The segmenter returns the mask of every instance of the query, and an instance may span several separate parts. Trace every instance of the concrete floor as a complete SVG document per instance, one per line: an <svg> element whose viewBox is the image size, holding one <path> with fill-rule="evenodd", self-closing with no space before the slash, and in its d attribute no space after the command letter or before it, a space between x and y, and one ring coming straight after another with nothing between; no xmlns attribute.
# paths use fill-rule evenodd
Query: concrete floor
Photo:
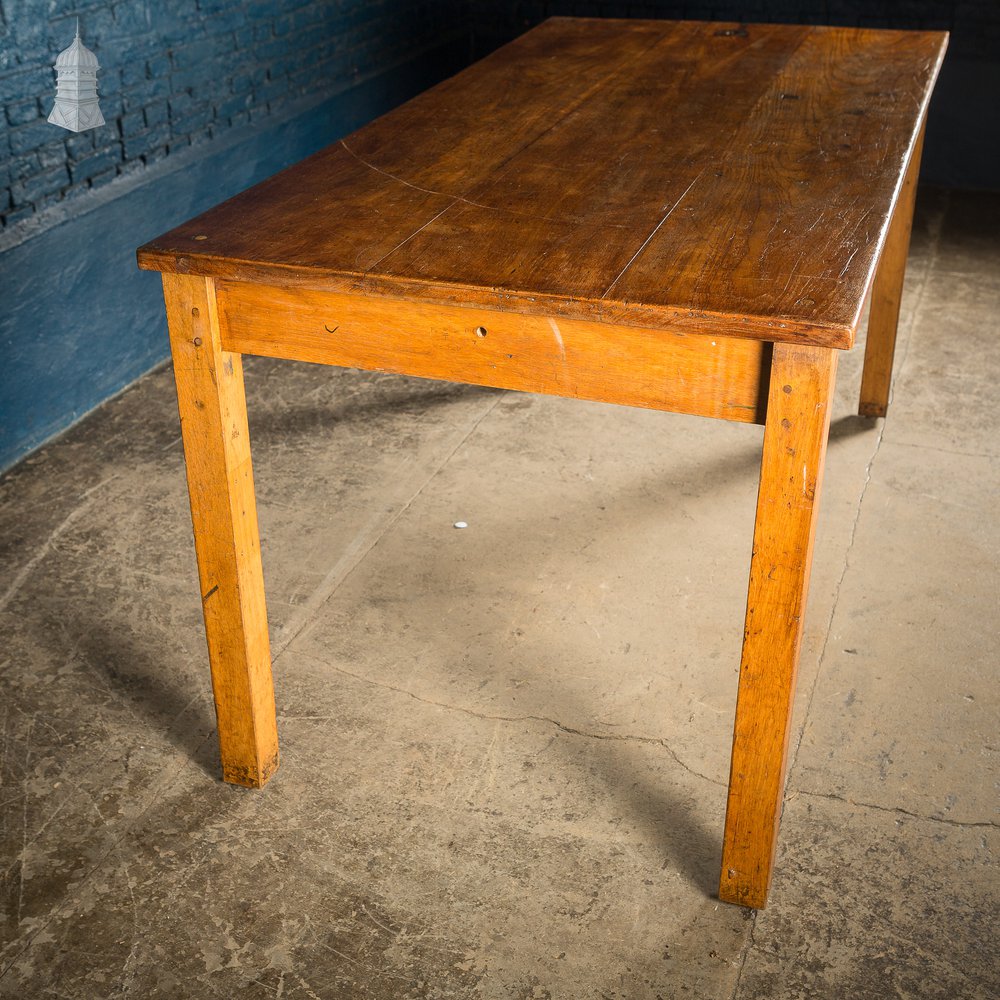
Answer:
<svg viewBox="0 0 1000 1000"><path fill-rule="evenodd" d="M219 782L213 714L171 373L158 370L0 481L3 883L0 994L5 997L474 998L994 998L1000 994L997 758L1000 445L1000 197L924 192L919 204L899 345L895 397L886 422L853 417L862 351L842 358L803 654L778 865L769 908L754 914L714 899L762 430L696 418L252 359L247 376L283 757L280 772L262 794Z"/></svg>

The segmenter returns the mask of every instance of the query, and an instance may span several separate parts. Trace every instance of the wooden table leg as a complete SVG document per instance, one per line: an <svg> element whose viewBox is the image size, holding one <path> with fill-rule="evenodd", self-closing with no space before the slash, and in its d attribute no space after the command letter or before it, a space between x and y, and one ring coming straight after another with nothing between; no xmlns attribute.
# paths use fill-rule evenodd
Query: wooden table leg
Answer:
<svg viewBox="0 0 1000 1000"><path fill-rule="evenodd" d="M828 433L836 366L836 350L775 343L772 360L745 629L738 692L719 895L722 900L758 908L766 906L781 810L795 680L802 634L814 534Z"/></svg>
<svg viewBox="0 0 1000 1000"><path fill-rule="evenodd" d="M261 788L278 766L278 749L269 642L243 380L241 355L223 351L220 342L214 283L211 279L166 274L162 275L178 399L203 606L217 716L224 780Z"/></svg>
<svg viewBox="0 0 1000 1000"><path fill-rule="evenodd" d="M873 284L860 396L859 414L871 417L885 416L888 404L898 324L924 134L922 125L893 214Z"/></svg>

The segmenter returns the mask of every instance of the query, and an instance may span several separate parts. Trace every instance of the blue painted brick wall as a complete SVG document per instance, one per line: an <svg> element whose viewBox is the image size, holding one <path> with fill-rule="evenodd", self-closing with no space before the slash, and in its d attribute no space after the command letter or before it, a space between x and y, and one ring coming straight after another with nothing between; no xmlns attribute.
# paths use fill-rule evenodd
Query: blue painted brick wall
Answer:
<svg viewBox="0 0 1000 1000"><path fill-rule="evenodd" d="M141 170L172 153L247 124L278 115L293 104L329 94L434 42L467 21L468 0L248 0L18 0L0 0L0 224L8 228L59 202ZM106 127L76 135L46 122L55 92L54 59L72 41L78 16L84 43L95 51L101 64L98 86Z"/></svg>

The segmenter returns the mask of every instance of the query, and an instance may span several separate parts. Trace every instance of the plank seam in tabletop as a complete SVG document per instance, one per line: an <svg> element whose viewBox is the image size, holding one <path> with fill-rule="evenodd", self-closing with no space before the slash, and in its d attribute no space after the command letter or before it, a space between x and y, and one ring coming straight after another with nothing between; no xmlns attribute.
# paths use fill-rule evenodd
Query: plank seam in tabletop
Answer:
<svg viewBox="0 0 1000 1000"><path fill-rule="evenodd" d="M720 161L740 165L742 151L748 150L767 139L782 119L780 114L765 115L755 113L772 101L779 106L787 102L817 105L817 111L833 117L826 105L829 101L827 77L812 71L818 53L841 74L846 74L848 65L856 74L866 68L871 78L877 79L879 62L873 59L868 49L870 37L874 37L880 45L890 49L896 44L898 33L860 31L831 36L822 29L815 29L797 46L739 129L731 138ZM866 251L865 280L861 294L855 295L853 313L842 316L836 327L849 335L847 342L825 341L823 346L848 348L853 345L853 338L881 251L906 165L912 155L919 127L943 53L939 52L919 106L920 115L900 151L899 166L892 162L890 168L897 178L876 239L857 245L834 278L827 274L796 274L795 267L806 251L801 251L780 294L784 295L793 279L797 277L814 282L822 280L837 286L843 279L861 249ZM735 270L728 261L708 256L704 260L690 291L676 295L678 301L696 301L702 281L708 273L733 275ZM748 162L757 172L753 189L759 199L762 192L784 192L795 189L789 183L768 185L760 182L759 169L785 166L784 156ZM782 219L780 209L775 215L764 240L760 258L772 251L770 238ZM833 61L825 37L838 37L844 52L837 51L838 60ZM795 324L801 330L801 320L779 311L773 318L780 328L781 323ZM729 213L721 211L707 218L709 223L730 224ZM786 338L771 330L768 339L803 342L805 338L798 337ZM736 260L737 267L747 261L756 262L759 258L751 252ZM651 252L639 259L638 266L642 266L646 257L650 258L655 273L660 270ZM708 239L709 246L728 252L728 244ZM799 244L807 247L805 232L792 234ZM825 166L829 158L826 150L820 149L820 161ZM838 187L833 187L830 196L841 197ZM859 228L870 213L870 209L854 227ZM903 67L898 67L897 73L903 75ZM761 280L761 287L766 287L766 280ZM866 109L857 109L863 115Z"/></svg>
<svg viewBox="0 0 1000 1000"><path fill-rule="evenodd" d="M768 120L756 113L762 106L776 97L799 96L783 94L782 78L789 66L797 61L804 45L820 48L822 55L829 46L825 38L841 38L840 48L847 48L846 53L837 53L844 58L860 59L862 69L867 65L870 73L871 57L864 47L873 45L872 38L889 47L899 44L900 33L830 32L820 27L800 36L798 44L787 52L783 64L770 80L765 79L763 92L745 118L745 123L731 138L726 152L719 161L727 161L731 154L746 146L746 127L757 129L759 123ZM616 285L623 275L635 261L690 190L706 172L703 167L692 183L659 222L619 274L608 290ZM780 325L782 321L795 322L799 328L793 337L783 338L781 334L774 335L773 326L764 333L765 339L789 339L798 341L809 339L802 335L802 323L783 313L776 313L772 319ZM856 301L854 314L839 327L843 332L849 330L852 339L864 298L861 294ZM839 281L848 270L855 254L852 254L836 276L803 274L802 277L812 280ZM873 262L878 256L885 233L880 230L880 238L870 245L868 276L870 280L874 272ZM769 38L765 33L745 49L726 56L721 63L744 57L756 46ZM907 160L912 153L913 135L906 144L903 160ZM820 80L814 89L825 99L825 81ZM782 291L786 291L795 274L789 273ZM928 99L930 79L923 93L923 107ZM836 343L831 341L828 346L848 347L850 343ZM940 50L937 55L934 76L940 63ZM700 272L703 277L707 267L707 261ZM811 69L813 62L806 62L806 68ZM889 202L895 203L895 191ZM807 76L807 85L812 82ZM755 30L760 30L761 26L755 26ZM827 56L828 63L833 61ZM823 324L812 324L819 327Z"/></svg>
<svg viewBox="0 0 1000 1000"><path fill-rule="evenodd" d="M600 79L574 98L557 112L556 119L543 127L540 131L526 139L505 158L498 162L493 169L499 170L522 151L545 135L557 128L562 121L582 105L595 93L604 87L632 62L634 57L616 63L613 69L603 75ZM469 189L463 194L456 195L451 192L443 191L415 184L392 172L383 169L361 155L342 139L333 145L341 146L349 155L366 167L392 180L418 191L452 199L446 210L458 202L464 202L486 210L490 207L468 199L466 195ZM448 87L454 86L480 64L476 63L418 96L419 99ZM639 53L643 55L663 43L668 36L656 34L652 42ZM150 244L139 251L151 262L156 256L156 249ZM376 265L371 265L366 270L353 272L349 271L339 272L351 277L361 278ZM493 55L516 46L522 39L518 38L502 47ZM634 21L625 23L638 29L655 22ZM209 261L214 259L227 260L232 258L215 258L210 254L199 254L199 258ZM251 266L257 266L260 262L248 259L238 261ZM567 18L552 17L546 23L571 20ZM312 159L322 156L326 150L321 150L306 159ZM300 164L296 164L279 173L294 169ZM172 252L164 250L162 255L170 256ZM287 265L292 269L297 265Z"/></svg>
<svg viewBox="0 0 1000 1000"><path fill-rule="evenodd" d="M439 219L457 204L462 203L487 211L496 211L527 218L542 219L537 215L519 213L508 208L488 205L468 197L469 193L491 180L495 180L508 165L540 142L544 138L563 127L572 114L619 78L626 66L634 71L635 64L658 48L675 40L670 34L662 34L632 58L620 62L598 82L583 92L560 112L554 121L493 166L489 175L473 182L461 195L453 196L447 192L420 187L362 158L342 140L340 144L354 157L372 169L392 179L425 192L453 198L452 202L441 212L366 269L362 276L367 278L374 269L420 231ZM608 292L694 185L703 171L698 175L670 208L609 287ZM766 34L755 40L742 52L729 54L716 64L729 62L760 45L768 37ZM557 224L584 223L589 220L562 217L555 219L545 217L544 221ZM604 224L611 228L628 229L622 224ZM679 22L689 28L701 22Z"/></svg>
<svg viewBox="0 0 1000 1000"><path fill-rule="evenodd" d="M439 203L412 203L409 233L401 229L391 244L375 248L375 256L362 267L349 268L343 259L326 264L310 250L302 260L258 257L231 253L211 254L196 246L186 253L179 242L172 251L154 242L140 252L140 263L145 267L334 291L399 300L403 303L425 301L467 308L491 308L508 313L585 319L643 328L666 328L673 332L731 336L842 348L850 347L884 239L887 220L898 197L898 180L891 193L883 190L872 207L884 212L878 233L865 235L863 242L850 236L872 213L854 214L839 229L827 216L842 219L832 208L824 214L825 199L798 199L798 216L815 205L821 214L810 223L808 217L783 241L779 232L777 250L770 244L788 206L783 204L795 178L765 141L770 129L784 127L789 137L805 134L805 141L790 149L802 158L816 153L811 144L833 135L822 112L828 108L841 116L852 101L860 101L867 79L884 87L872 97L881 127L891 139L881 157L890 156L889 166L912 155L913 134L905 138L891 127L906 113L905 97L915 101L922 115L943 54L942 35L931 39L928 34L752 24L750 42L728 50L717 40L720 25L695 22L603 21L553 19L505 48L508 57L492 62L497 54L433 89L434 101L417 98L404 109L394 112L317 155L312 169L344 173L334 154L336 150L359 166L411 191L439 199ZM478 213L493 213L541 221L542 244L555 251L566 239L558 235L558 229L592 225L591 215L569 212L559 203L559 215L542 200L540 212L522 212L503 202L504 183L509 186L508 167L515 160L536 168L547 136L562 134L562 148L574 148L568 139L578 138L581 126L616 124L616 110L643 102L634 90L657 76L668 78L651 91L665 110L666 130L682 134L682 140L666 146L673 172L697 171L645 234L637 233L621 268L605 277L611 282L585 293L555 286L540 290L531 284L538 275L537 265L527 281L462 281L462 273L417 275L407 272L406 257L434 261L427 253L427 236L443 227L454 229L453 213L472 208ZM670 254L676 253L676 235L666 238L667 259L656 253L662 230L678 228L664 225L688 199L683 213L712 211L705 221L718 235L730 213L720 196L731 197L733 191L705 176L714 156L716 164L732 163L737 173L742 169L748 180L739 182L745 190L754 185L761 199L758 170L778 171L779 183L767 189L774 192L764 212L747 215L751 243L734 257L729 242L708 240L701 251L689 234L679 247L692 265L682 277L687 284L674 297L644 302L643 288L663 287L662 276L671 281ZM421 169L439 176L448 154L432 147L422 160L428 118L448 111L451 92L478 88L487 109L497 117L499 130L517 133L512 147L487 156L485 166L473 163L469 173L451 163L443 178L459 182L461 190L450 194L446 184L418 183ZM740 110L723 110L719 116L724 135L730 123L729 140L716 148L706 137L719 131L699 121L684 122L672 109L681 104L689 115L725 84L734 87L727 75L732 63L740 64L738 93ZM747 306L751 301L717 294L712 284L702 291L708 276L730 271L733 264L744 269L744 289L759 286L777 307L764 312L713 308L713 297ZM565 50L585 81L588 73L597 77L568 103L552 96L552 68L542 64L548 59L562 60ZM823 220L819 243L833 246L842 239L844 259L826 270L795 270L809 249L808 234ZM830 289L819 297L838 305L833 314L817 306L810 315L794 315L788 306L796 283ZM506 103L492 99L490 87L505 86L534 70L549 89L538 99L522 86ZM626 44L638 48L607 71L600 72L600 48ZM789 270L755 273L768 253L791 255L794 249L799 252ZM889 85L904 79L907 65L916 65L912 75L915 83L903 92L900 105L884 100ZM781 92L792 85L807 96L800 108L816 111L811 117L785 115L784 97L801 98L801 94ZM631 223L608 217L600 221L601 230L627 232L642 224L637 216ZM413 141L414 160L393 149L392 136L396 132ZM829 185L839 167L821 147L819 154L825 182ZM638 168L654 180L663 174L648 149ZM274 177L257 191L261 200L274 191L280 200L287 197ZM869 171L889 173L867 144L858 147L870 157ZM515 113L518 99L524 101L531 127L527 134ZM635 113L622 141L635 143L634 125L643 121L642 112ZM849 270L854 275L847 299L837 289ZM402 165L418 172L408 178L391 162L394 154ZM475 134L490 136L472 118L467 122ZM568 162L588 172L587 162L576 155ZM596 182L620 179L618 175L596 172ZM634 217L640 202L626 200L624 206ZM593 36L595 47L588 51L579 39ZM473 221L473 233L476 225L495 228L495 223ZM871 127L853 131L870 139ZM396 196L387 188L382 195L391 202ZM554 43L554 56L549 57L544 46ZM618 287L619 296L610 302L606 297ZM844 83L829 96L829 84ZM649 285L649 267L658 280ZM701 187L701 198L690 196ZM395 263L403 251L402 267ZM595 184L594 175L583 178ZM488 204L491 194L498 204ZM158 242L169 242L172 233ZM620 250L626 245L616 237ZM388 163L378 159L387 153ZM186 225L199 226L200 219ZM537 35L532 43L522 41Z"/></svg>
<svg viewBox="0 0 1000 1000"><path fill-rule="evenodd" d="M475 183L458 195L414 184L402 177L383 169L360 155L342 139L337 144L362 165L389 179L421 192L453 199L446 206L371 264L362 272L351 272L362 280L366 279L372 270L460 202L486 211L504 211L475 201L467 197L468 193L476 187ZM496 165L493 170L500 170L520 153L545 135L557 129L562 122L594 94L603 88L622 71L626 61L622 61L612 70L563 108L555 120L536 135L525 141L522 146ZM655 48L663 42L665 36L658 36L641 54L645 53ZM532 218L532 216L507 210L508 214Z"/></svg>
<svg viewBox="0 0 1000 1000"><path fill-rule="evenodd" d="M578 95L558 112L556 119L535 135L525 140L523 144L497 163L493 168L494 173L500 170L526 149L535 144L546 135L554 131L575 111L596 93L603 89L634 60L630 58L617 63L614 68L595 83ZM389 178L426 193L435 194L455 199L452 203L464 202L477 207L487 209L491 207L469 200L464 194L454 195L450 192L440 191L416 185L395 174L386 171L365 159L352 149L347 146L345 140L340 140L339 144L360 162L366 166ZM638 54L640 58L661 45L668 37L660 34Z"/></svg>
<svg viewBox="0 0 1000 1000"><path fill-rule="evenodd" d="M560 111L555 121L530 136L490 169L489 174L454 196L440 189L417 184L359 154L352 144L339 143L344 152L373 171L414 190L449 198L450 202L362 270L308 268L310 275L301 275L301 265L217 257L199 251L198 259L203 265L214 261L218 271L231 271L245 265L259 275L263 268L274 268L279 283L334 288L340 284L330 281L336 276L349 279L349 290L362 293L375 292L409 301L433 297L433 288L454 290L482 298L483 286L453 281L407 279L406 275L373 275L371 271L460 203L515 215L522 214L469 197L479 183L496 178L503 167L538 143L542 137L558 130L573 113L623 75L622 61ZM626 313L616 318L619 324L641 326L668 325L675 329L701 333L714 333L737 324L736 335L768 340L781 339L844 347L849 346L854 331L841 325L812 321L804 324L785 317L755 317L705 309L696 312L668 306L661 308L659 316L639 322L628 317L628 303L614 304ZM495 309L536 314L546 304L560 316L582 312L600 322L605 303L592 301L582 310L579 295L538 294L493 286L487 291L496 297ZM767 42L777 45L774 26L758 26L759 36L744 48L717 56L706 72L718 76L724 67ZM706 26L691 22L679 25L677 32L660 34L627 63L635 76L635 63L669 42L674 45ZM704 166L646 236L606 290L612 289L704 173ZM755 108L768 94L773 75L763 72L755 82L750 107ZM799 27L795 45L775 52L784 66L792 58L809 32ZM189 258L176 262L190 272L206 268L192 267ZM580 220L562 217L546 221L570 224ZM782 323L795 323L795 329L782 329ZM628 229L623 225L609 224L608 228ZM650 22L636 22L643 27Z"/></svg>
<svg viewBox="0 0 1000 1000"><path fill-rule="evenodd" d="M785 28L784 33L774 26L759 25L754 28L758 36L744 48L720 53L700 54L697 60L697 70L705 86L712 81L719 87L726 82L725 69L735 61L748 62L748 55L768 42L776 48L772 55L777 64L768 72L766 63L752 76L740 79L739 94L730 94L734 126L739 120L742 100L743 116L752 120L756 111L767 96L775 73L781 72L793 58L804 40L809 37L809 29L803 27ZM697 171L694 177L675 198L671 198L654 217L656 221L647 235L640 233L636 236L637 249L622 247L628 258L607 287L600 285L585 293L578 291L564 296L549 289L542 295L533 294L532 299L557 299L563 302L589 303L590 318L602 321L607 307L627 308L627 302L606 302L606 297L626 273L706 171L707 166L699 166L704 154L715 140L720 123L707 119L696 124L693 133L690 122L678 149L674 172ZM701 22L679 22L676 33L666 34L656 45L650 46L630 61L631 74L623 81L629 90L660 66L647 67L643 65L645 57L649 56L666 41L669 52L675 49L675 64L670 64L672 96L679 97L683 95L681 88L692 69L685 61L688 46L680 43L704 36L707 26ZM503 167L528 155L528 165L530 169L530 154L543 136L539 136L514 153L478 182L478 188L484 192L497 187L504 178L501 172ZM594 88L588 96L598 108L597 95L609 101L615 96L611 83L621 74L617 71L607 76L600 88ZM620 144L625 145L622 160L628 155L628 140L646 145L649 139L645 133L629 136L627 132L614 136L615 154L621 152ZM569 128L569 115L563 115L544 135ZM665 132L682 123L672 120L669 110L665 118L656 120ZM504 292L511 296L527 296L531 290L504 288ZM575 145L584 146L588 137L588 130L585 126ZM723 314L726 322L739 321L746 315L740 312L733 317ZM788 46L785 37L790 31L797 39L795 46ZM398 273L390 276L384 272L378 276L381 282L387 277L404 277ZM602 219L602 228L630 228L623 226L610 226ZM661 100L669 109L678 102ZM560 217L544 221L559 224L564 218ZM656 326L656 321L635 325ZM379 265L388 259L390 254L379 259ZM702 135L698 134L697 127L703 128ZM667 303L668 309L677 307ZM440 284L440 278L431 283ZM611 321L618 317L608 315ZM734 145L732 138L727 147ZM574 139L571 128L569 138Z"/></svg>
<svg viewBox="0 0 1000 1000"><path fill-rule="evenodd" d="M607 288L601 298L605 299L652 240L660 229L684 200L704 174L703 168L677 200L672 204L670 208L654 228Z"/></svg>

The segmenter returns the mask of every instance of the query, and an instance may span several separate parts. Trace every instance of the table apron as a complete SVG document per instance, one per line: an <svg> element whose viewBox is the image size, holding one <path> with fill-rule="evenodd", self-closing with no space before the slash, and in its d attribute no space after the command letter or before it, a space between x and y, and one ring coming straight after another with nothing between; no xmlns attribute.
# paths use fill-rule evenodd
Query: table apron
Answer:
<svg viewBox="0 0 1000 1000"><path fill-rule="evenodd" d="M693 335L674 331L636 328L613 324L544 317L227 280L215 283L222 349L235 353L266 356L694 414L750 423L764 422L772 347L769 343L729 336Z"/></svg>

